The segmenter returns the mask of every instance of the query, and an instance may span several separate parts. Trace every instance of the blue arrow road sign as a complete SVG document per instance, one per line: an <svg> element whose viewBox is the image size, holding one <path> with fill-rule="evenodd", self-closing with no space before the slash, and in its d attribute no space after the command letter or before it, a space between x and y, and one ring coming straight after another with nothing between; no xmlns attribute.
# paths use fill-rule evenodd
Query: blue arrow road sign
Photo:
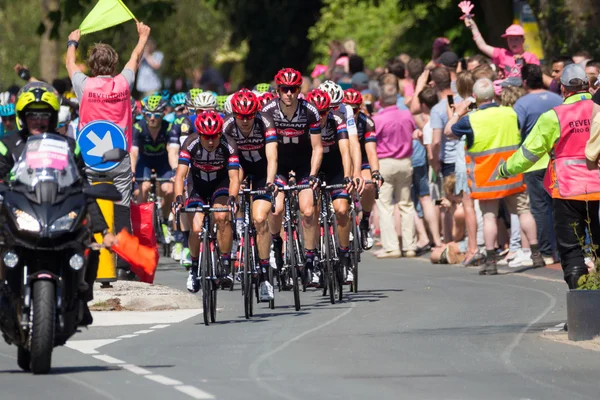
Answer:
<svg viewBox="0 0 600 400"><path fill-rule="evenodd" d="M101 163L103 154L108 151L114 148L120 148L127 151L127 144L125 136L122 130L114 123L107 121L95 121L84 126L79 133L77 139L85 164L93 170L101 172L113 169L119 162L110 161L110 162Z"/></svg>

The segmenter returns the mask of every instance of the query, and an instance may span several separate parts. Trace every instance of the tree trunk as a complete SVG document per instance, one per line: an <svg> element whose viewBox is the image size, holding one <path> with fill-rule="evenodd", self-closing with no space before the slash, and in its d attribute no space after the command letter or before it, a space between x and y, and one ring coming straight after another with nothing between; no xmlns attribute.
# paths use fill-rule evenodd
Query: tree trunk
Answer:
<svg viewBox="0 0 600 400"><path fill-rule="evenodd" d="M495 47L506 47L506 41L501 36L505 31L513 22L513 13L512 0L480 0L478 3L479 9L483 11L483 15L487 29L483 30L488 32L485 38L488 44Z"/></svg>
<svg viewBox="0 0 600 400"><path fill-rule="evenodd" d="M56 19L51 19L51 13L59 12L60 6L60 0L41 0L42 6L42 23L45 29L41 36L40 47L40 78L50 83L57 78L59 69L59 47L57 35L52 35L56 23Z"/></svg>

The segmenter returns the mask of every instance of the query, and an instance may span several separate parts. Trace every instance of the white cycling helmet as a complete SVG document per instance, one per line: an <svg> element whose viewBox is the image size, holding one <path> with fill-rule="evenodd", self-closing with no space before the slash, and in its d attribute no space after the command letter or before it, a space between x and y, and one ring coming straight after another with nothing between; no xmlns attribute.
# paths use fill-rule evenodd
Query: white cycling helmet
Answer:
<svg viewBox="0 0 600 400"><path fill-rule="evenodd" d="M194 98L192 102L194 108L204 110L215 110L217 106L217 102L215 97L212 92L203 92L199 94Z"/></svg>
<svg viewBox="0 0 600 400"><path fill-rule="evenodd" d="M228 96L224 104L223 109L226 114L232 114L232 106L231 101L233 97L233 94L232 94Z"/></svg>
<svg viewBox="0 0 600 400"><path fill-rule="evenodd" d="M327 80L319 85L318 89L322 90L328 93L331 99L331 106L335 106L339 105L342 101L344 97L344 92L341 86L330 80Z"/></svg>

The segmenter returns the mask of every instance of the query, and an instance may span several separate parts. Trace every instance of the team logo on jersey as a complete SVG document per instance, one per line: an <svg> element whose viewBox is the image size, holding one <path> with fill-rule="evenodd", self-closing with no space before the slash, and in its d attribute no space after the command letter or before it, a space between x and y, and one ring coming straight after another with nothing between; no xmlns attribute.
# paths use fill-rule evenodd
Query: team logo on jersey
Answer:
<svg viewBox="0 0 600 400"><path fill-rule="evenodd" d="M224 168L222 164L215 164L215 165L197 162L194 162L193 164L195 168L196 168L202 171L210 173L211 172L215 172L220 170Z"/></svg>
<svg viewBox="0 0 600 400"><path fill-rule="evenodd" d="M299 130L291 128L287 128L279 130L279 132L282 136L289 137L296 137L301 136L304 132L303 130Z"/></svg>
<svg viewBox="0 0 600 400"><path fill-rule="evenodd" d="M166 145L164 143L160 143L155 146L151 144L145 144L144 146L144 150L149 153L155 153L162 152L166 149Z"/></svg>
<svg viewBox="0 0 600 400"><path fill-rule="evenodd" d="M322 145L327 147L335 145L335 140L328 141L322 140Z"/></svg>
<svg viewBox="0 0 600 400"><path fill-rule="evenodd" d="M181 127L181 133L184 134L188 133L189 131L189 126L186 124L182 124Z"/></svg>
<svg viewBox="0 0 600 400"><path fill-rule="evenodd" d="M261 149L264 147L262 144L255 144L247 143L249 144L244 144L238 145L238 149L244 151L260 150Z"/></svg>
<svg viewBox="0 0 600 400"><path fill-rule="evenodd" d="M184 159L189 160L191 158L190 154L186 151L180 151L179 153L179 157L180 159Z"/></svg>

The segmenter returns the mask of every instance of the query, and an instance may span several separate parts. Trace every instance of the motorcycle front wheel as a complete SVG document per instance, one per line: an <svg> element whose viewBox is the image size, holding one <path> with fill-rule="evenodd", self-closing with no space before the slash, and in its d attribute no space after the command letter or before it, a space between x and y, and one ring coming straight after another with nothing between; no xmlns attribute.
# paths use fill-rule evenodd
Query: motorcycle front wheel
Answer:
<svg viewBox="0 0 600 400"><path fill-rule="evenodd" d="M55 321L55 287L54 282L47 280L38 280L33 283L33 318L32 329L30 333L31 346L30 347L30 370L35 374L47 374L51 368L52 353L54 345Z"/></svg>

